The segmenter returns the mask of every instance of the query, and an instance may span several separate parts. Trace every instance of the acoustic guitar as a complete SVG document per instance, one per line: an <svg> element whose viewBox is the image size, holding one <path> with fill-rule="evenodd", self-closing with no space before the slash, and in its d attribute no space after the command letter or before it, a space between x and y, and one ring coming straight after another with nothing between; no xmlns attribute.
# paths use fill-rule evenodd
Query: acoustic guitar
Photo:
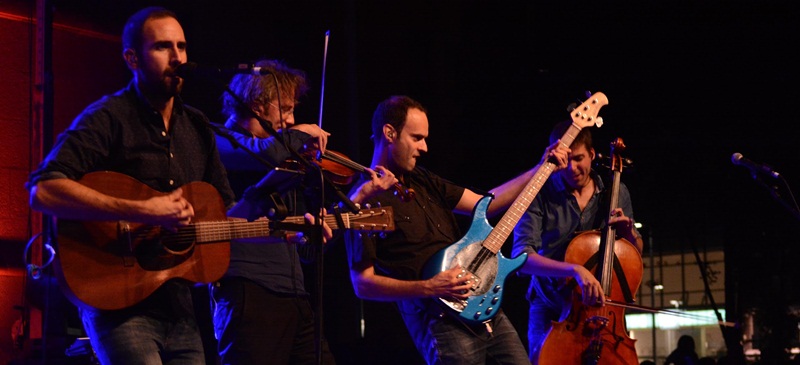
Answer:
<svg viewBox="0 0 800 365"><path fill-rule="evenodd" d="M54 267L62 291L75 305L105 310L122 309L138 303L146 298L168 280L179 279L194 283L208 283L218 280L227 270L230 258L230 240L271 235L270 221L266 219L252 221L227 219L223 202L215 187L205 182L192 182L181 187L185 198L192 204L195 214L192 223L173 232L156 226L124 221L96 221L72 220L60 216L57 223L58 249ZM157 191L129 176L114 172L104 171L86 174L78 183L108 195L122 199L141 200L168 194ZM333 229L351 229L370 233L394 231L394 222L390 206L371 209L363 209L357 214L341 213L342 227L332 215L323 219ZM303 217L287 217L287 221L303 222Z"/></svg>

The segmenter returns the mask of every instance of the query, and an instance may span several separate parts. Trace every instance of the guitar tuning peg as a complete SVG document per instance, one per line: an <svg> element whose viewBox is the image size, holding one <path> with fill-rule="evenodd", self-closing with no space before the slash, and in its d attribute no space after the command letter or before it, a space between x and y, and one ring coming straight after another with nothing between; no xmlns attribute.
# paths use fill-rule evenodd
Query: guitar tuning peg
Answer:
<svg viewBox="0 0 800 365"><path fill-rule="evenodd" d="M365 203L365 205L364 205L366 209L371 209L371 204L369 203Z"/></svg>
<svg viewBox="0 0 800 365"><path fill-rule="evenodd" d="M380 234L379 232L379 236L381 239L385 239L386 238L386 234L385 232L381 232Z"/></svg>

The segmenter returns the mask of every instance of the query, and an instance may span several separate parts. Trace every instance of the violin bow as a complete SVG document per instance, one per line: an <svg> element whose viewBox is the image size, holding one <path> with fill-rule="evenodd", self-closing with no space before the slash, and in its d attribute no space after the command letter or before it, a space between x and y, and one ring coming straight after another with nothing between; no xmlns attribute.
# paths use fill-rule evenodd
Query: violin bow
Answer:
<svg viewBox="0 0 800 365"><path fill-rule="evenodd" d="M330 32L328 29L325 34L324 48L323 57L323 64L321 80L320 100L319 113L318 125L321 129L322 127L323 105L325 85L325 81L327 58L328 47Z"/></svg>

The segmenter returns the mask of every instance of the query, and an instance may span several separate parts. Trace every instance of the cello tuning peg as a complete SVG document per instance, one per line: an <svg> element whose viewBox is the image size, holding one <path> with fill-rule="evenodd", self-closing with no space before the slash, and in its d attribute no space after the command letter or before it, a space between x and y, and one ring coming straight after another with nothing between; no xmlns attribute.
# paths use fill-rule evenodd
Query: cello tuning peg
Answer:
<svg viewBox="0 0 800 365"><path fill-rule="evenodd" d="M576 109L578 104L574 102L572 103L570 103L566 108L567 112L570 113Z"/></svg>
<svg viewBox="0 0 800 365"><path fill-rule="evenodd" d="M597 154L596 152L595 165L598 167L606 168L610 168L610 159L609 157L602 154L602 153L598 152Z"/></svg>
<svg viewBox="0 0 800 365"><path fill-rule="evenodd" d="M624 166L629 167L631 167L633 165L633 161L631 159L627 158L622 158L622 162Z"/></svg>

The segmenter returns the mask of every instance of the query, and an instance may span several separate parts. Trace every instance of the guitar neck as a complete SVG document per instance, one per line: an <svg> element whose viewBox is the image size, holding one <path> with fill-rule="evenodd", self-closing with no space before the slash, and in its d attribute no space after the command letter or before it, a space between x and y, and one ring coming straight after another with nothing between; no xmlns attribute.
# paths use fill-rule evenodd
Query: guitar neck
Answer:
<svg viewBox="0 0 800 365"><path fill-rule="evenodd" d="M240 239L267 236L271 233L270 220L258 220L250 222L242 220L229 220L227 221L217 221L199 222L192 225L194 229L197 243L228 241L232 239ZM388 232L394 230L391 207L374 209L362 209L359 214L347 213L341 213L342 227L334 215L327 215L322 219L332 230L349 229L371 232ZM301 224L306 223L304 216L291 216L284 219L282 223Z"/></svg>
<svg viewBox="0 0 800 365"><path fill-rule="evenodd" d="M490 250L496 254L500 249L513 230L514 227L528 208L544 184L555 169L556 165L548 161L538 167L532 178L527 184L521 193L511 205L495 227L483 242L483 246ZM568 148L572 143L582 128L573 123L560 140L560 144Z"/></svg>
<svg viewBox="0 0 800 365"><path fill-rule="evenodd" d="M255 221L251 222L243 221L229 220L227 221L215 221L199 222L192 225L195 231L196 242L201 243L225 241L229 241L233 239L239 239L268 236L270 234L269 221Z"/></svg>
<svg viewBox="0 0 800 365"><path fill-rule="evenodd" d="M383 208L371 211L363 209L360 214L344 213L340 214L343 225L341 228L338 221L334 215L326 215L322 220L333 230L343 229L370 230L386 231L390 229L388 223L383 223L369 218L379 218L388 215L387 208ZM283 222L297 224L302 224L306 222L304 216L291 216L283 220Z"/></svg>

